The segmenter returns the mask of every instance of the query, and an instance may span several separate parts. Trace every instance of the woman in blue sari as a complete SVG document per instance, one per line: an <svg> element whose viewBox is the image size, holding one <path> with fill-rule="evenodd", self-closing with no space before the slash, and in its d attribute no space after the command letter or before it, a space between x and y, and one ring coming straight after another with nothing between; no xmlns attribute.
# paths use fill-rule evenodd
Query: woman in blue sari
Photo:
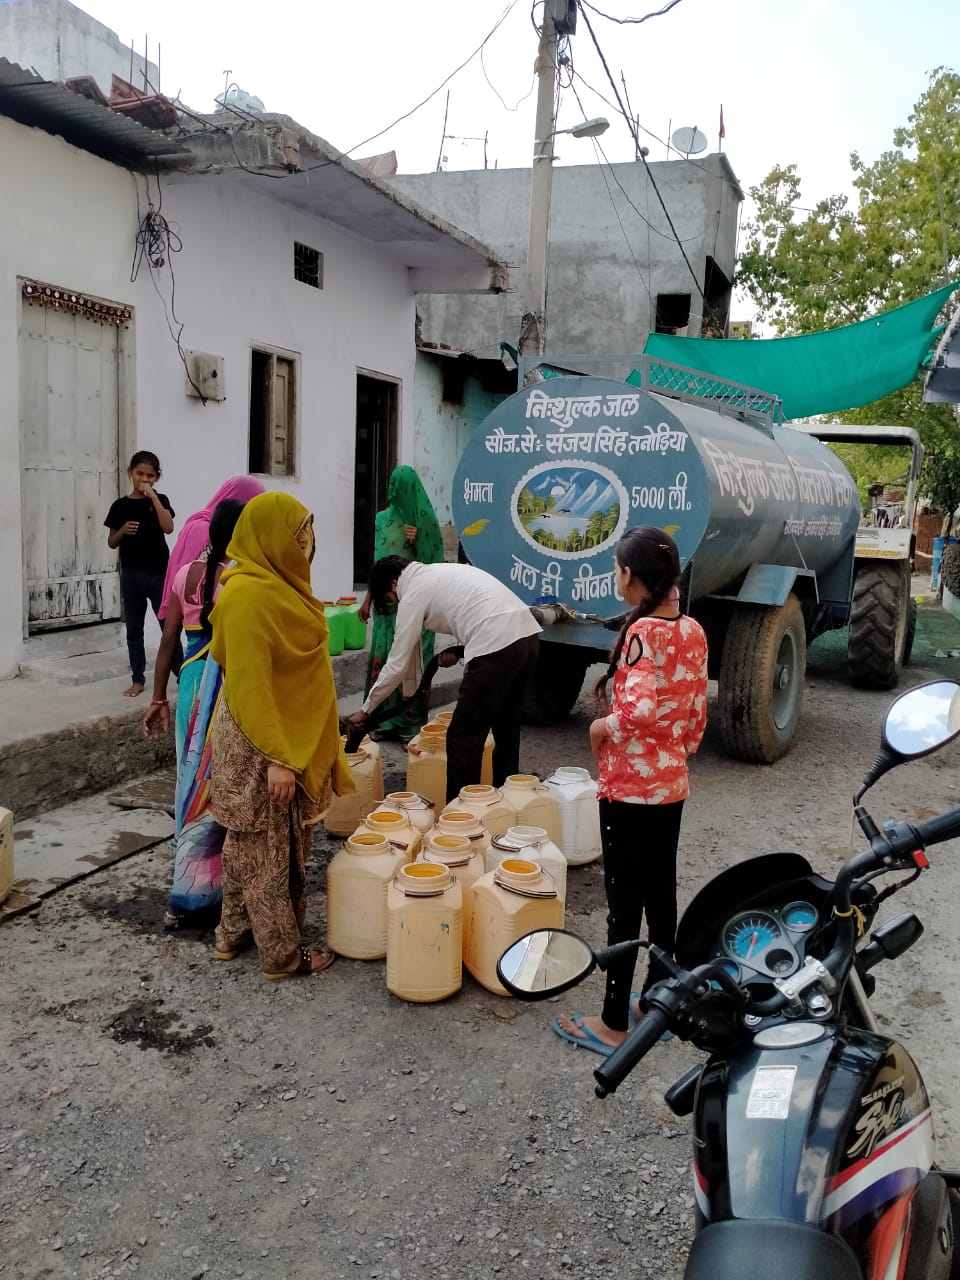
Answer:
<svg viewBox="0 0 960 1280"><path fill-rule="evenodd" d="M200 559L182 566L174 576L167 604L163 635L155 664L153 697L144 720L145 736L158 737L170 728L170 713L166 693L172 658L182 625L188 639L180 674L175 724L177 757L176 818L176 852L172 890L163 923L166 929L215 924L220 912L224 830L210 812L210 732L222 685L222 672L210 653L210 614L226 559L226 549L244 504L234 498L219 502L209 522L210 547Z"/></svg>

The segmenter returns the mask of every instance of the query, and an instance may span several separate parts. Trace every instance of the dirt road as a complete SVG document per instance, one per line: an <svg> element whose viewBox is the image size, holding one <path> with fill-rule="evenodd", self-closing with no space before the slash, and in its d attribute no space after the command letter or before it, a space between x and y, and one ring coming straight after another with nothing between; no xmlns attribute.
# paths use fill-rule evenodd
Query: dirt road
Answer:
<svg viewBox="0 0 960 1280"><path fill-rule="evenodd" d="M184 1278L466 1280L498 1274L609 1280L626 1276L680 1276L691 1219L687 1128L663 1105L662 1091L699 1056L677 1040L658 1046L615 1097L599 1103L592 1092L593 1056L560 1043L547 1026L559 1007L596 1010L602 990L598 976L554 1005L523 1005L490 995L467 978L459 996L438 1006L407 1006L386 993L382 964L342 960L320 978L273 986L261 982L253 957L215 965L207 938L168 936L158 928L172 853L166 845L103 871L0 930L0 1275L17 1279L143 1275L158 1280ZM769 849L798 849L829 875L850 846L850 794L875 753L886 695L853 692L839 675L836 650L813 647L800 737L793 752L773 769L740 765L723 758L710 731L697 759L681 843L681 906L715 869ZM927 1078L947 1163L960 1159L957 929L955 904L960 900L960 846L931 851L932 869L891 908L917 910L928 931L908 957L879 971L876 1010L910 1045ZM960 804L957 749L892 773L871 794L875 815L922 818ZM567 727L527 734L524 766L545 774L558 764L587 764L585 703ZM596 943L604 937L601 872L595 865L571 871L567 923ZM912 682L956 667L919 654ZM332 846L320 839L311 884L318 890ZM314 893L311 920L321 935L323 895Z"/></svg>

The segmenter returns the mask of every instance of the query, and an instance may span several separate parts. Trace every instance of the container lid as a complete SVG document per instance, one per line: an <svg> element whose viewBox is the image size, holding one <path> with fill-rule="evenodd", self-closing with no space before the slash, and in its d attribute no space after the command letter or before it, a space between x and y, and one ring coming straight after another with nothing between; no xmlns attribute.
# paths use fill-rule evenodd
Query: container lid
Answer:
<svg viewBox="0 0 960 1280"><path fill-rule="evenodd" d="M502 791L487 784L470 784L460 788L459 799L465 803L475 805L492 805L502 800Z"/></svg>
<svg viewBox="0 0 960 1280"><path fill-rule="evenodd" d="M505 786L528 790L533 790L541 785L538 775L518 773L518 774L509 775L505 780Z"/></svg>
<svg viewBox="0 0 960 1280"><path fill-rule="evenodd" d="M493 873L493 880L499 887L522 896L541 898L557 898L557 892L552 878L536 863L523 858L511 857L503 859Z"/></svg>
<svg viewBox="0 0 960 1280"><path fill-rule="evenodd" d="M549 840L547 830L539 827L518 825L508 828L506 832L493 838L492 843L497 849L518 851L528 847L538 847Z"/></svg>
<svg viewBox="0 0 960 1280"><path fill-rule="evenodd" d="M401 827L410 829L410 822L405 813L387 808L378 808L363 817L363 822L374 829L378 828L384 831L394 831Z"/></svg>
<svg viewBox="0 0 960 1280"><path fill-rule="evenodd" d="M569 766L559 766L545 781L552 784L588 783L592 780L589 771L585 768Z"/></svg>
<svg viewBox="0 0 960 1280"><path fill-rule="evenodd" d="M443 893L454 881L454 876L450 868L437 862L420 861L406 864L397 870L394 883L407 896L435 896Z"/></svg>
<svg viewBox="0 0 960 1280"><path fill-rule="evenodd" d="M426 848L422 856L434 858L450 865L461 865L469 861L474 855L469 838L463 835L448 834L435 832L427 835L426 840Z"/></svg>
<svg viewBox="0 0 960 1280"><path fill-rule="evenodd" d="M408 791L398 791L389 793L385 796L385 800L404 810L418 811L425 810L433 810L435 807L432 801L416 792Z"/></svg>
<svg viewBox="0 0 960 1280"><path fill-rule="evenodd" d="M383 854L391 852L391 846L385 835L361 829L353 833L347 840L345 846L351 853L362 856Z"/></svg>
<svg viewBox="0 0 960 1280"><path fill-rule="evenodd" d="M416 750L423 752L438 752L444 750L446 739L446 730L437 730L428 732L426 727L410 745Z"/></svg>
<svg viewBox="0 0 960 1280"><path fill-rule="evenodd" d="M481 839L485 831L477 816L469 810L454 809L441 813L437 820L437 828L448 833L455 833L475 837L479 834Z"/></svg>

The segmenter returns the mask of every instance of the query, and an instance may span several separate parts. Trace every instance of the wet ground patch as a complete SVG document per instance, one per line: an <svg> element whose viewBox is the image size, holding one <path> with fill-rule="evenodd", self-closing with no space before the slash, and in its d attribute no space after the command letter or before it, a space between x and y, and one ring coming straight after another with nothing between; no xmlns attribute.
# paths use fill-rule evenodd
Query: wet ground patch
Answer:
<svg viewBox="0 0 960 1280"><path fill-rule="evenodd" d="M146 998L135 1001L115 1016L106 1029L113 1039L121 1043L133 1043L142 1049L155 1049L170 1055L188 1054L198 1047L215 1048L212 1024L201 1024L191 1029L180 1025L178 1013L163 1008L164 1000L157 998Z"/></svg>

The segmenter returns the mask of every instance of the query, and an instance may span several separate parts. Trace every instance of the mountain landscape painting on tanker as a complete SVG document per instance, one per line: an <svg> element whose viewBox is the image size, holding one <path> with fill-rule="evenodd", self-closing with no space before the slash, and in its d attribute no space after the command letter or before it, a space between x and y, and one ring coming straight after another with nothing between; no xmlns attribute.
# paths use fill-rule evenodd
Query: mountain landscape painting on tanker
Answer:
<svg viewBox="0 0 960 1280"><path fill-rule="evenodd" d="M538 475L532 484L521 489L517 497L517 516L527 534L546 549L564 552L576 552L602 546L616 530L620 515L620 501L615 489L606 477L581 465L576 467L556 467Z"/></svg>

